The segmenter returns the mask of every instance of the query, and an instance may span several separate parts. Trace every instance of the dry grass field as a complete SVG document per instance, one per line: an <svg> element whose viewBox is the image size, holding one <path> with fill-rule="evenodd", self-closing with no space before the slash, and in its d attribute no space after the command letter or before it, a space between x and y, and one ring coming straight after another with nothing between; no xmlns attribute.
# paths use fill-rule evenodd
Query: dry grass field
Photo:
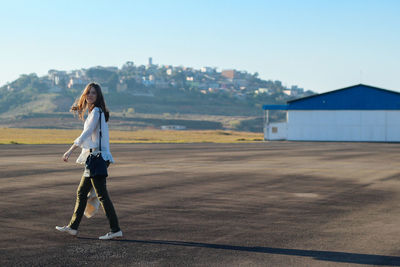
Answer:
<svg viewBox="0 0 400 267"><path fill-rule="evenodd" d="M193 131L176 131L170 130L166 131L155 129L148 130L128 131L110 131L110 142L113 143L218 143L255 142L263 140L263 134L259 133L230 131L215 130ZM81 130L44 129L29 129L7 128L0 128L0 144L67 144L72 143L74 139L80 135Z"/></svg>

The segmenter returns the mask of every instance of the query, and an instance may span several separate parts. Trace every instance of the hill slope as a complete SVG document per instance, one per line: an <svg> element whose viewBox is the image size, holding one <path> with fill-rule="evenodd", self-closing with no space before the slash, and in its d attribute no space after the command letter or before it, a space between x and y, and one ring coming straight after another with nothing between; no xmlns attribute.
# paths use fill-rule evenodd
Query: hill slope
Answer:
<svg viewBox="0 0 400 267"><path fill-rule="evenodd" d="M262 104L282 104L293 97L287 93L296 93L296 97L303 97L314 93L310 91L305 92L296 87L291 90L283 86L280 81L267 81L259 79L256 74L250 74L233 70L225 73L213 71L206 73L187 68L178 67L174 68L153 66L148 67L140 66L136 67L131 64L120 69L113 67L109 68L97 67L68 72L50 70L48 75L39 78L36 74L22 75L18 79L0 88L0 111L1 125L9 127L34 127L39 128L50 127L61 128L63 124L50 119L56 115L64 120L72 119L72 115L68 114L69 108L80 94L87 83L94 80L102 85L107 104L113 115L118 121L121 129L130 129L148 127L156 127L167 124L183 125L190 129L218 129L225 128L238 130L262 131ZM272 114L272 120L279 120L284 118L282 113ZM78 127L73 122L67 127ZM153 115L146 118L145 114Z"/></svg>

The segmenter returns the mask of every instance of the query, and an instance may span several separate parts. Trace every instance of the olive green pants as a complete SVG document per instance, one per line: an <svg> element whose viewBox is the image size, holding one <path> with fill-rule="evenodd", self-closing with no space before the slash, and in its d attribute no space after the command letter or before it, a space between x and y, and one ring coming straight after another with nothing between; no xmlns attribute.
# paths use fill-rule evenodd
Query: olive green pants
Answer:
<svg viewBox="0 0 400 267"><path fill-rule="evenodd" d="M106 177L101 177L91 178L82 176L79 186L77 190L77 197L74 212L70 221L69 226L73 229L78 229L81 220L85 210L88 198L88 194L93 186L95 190L97 196L108 219L110 226L112 232L116 232L120 231L118 220L114 207L108 193L106 186Z"/></svg>

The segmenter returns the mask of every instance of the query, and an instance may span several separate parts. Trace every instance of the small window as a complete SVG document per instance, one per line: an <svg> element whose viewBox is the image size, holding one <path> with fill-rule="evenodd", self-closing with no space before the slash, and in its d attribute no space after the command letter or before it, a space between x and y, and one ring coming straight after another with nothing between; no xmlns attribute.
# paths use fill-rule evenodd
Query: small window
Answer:
<svg viewBox="0 0 400 267"><path fill-rule="evenodd" d="M278 133L278 127L272 127L272 133Z"/></svg>

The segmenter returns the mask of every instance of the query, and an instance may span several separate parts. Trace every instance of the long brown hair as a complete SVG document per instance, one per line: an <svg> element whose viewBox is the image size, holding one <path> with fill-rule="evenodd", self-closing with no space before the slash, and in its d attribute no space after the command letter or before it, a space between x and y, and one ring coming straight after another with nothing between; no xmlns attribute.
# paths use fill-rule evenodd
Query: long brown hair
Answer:
<svg viewBox="0 0 400 267"><path fill-rule="evenodd" d="M84 115L87 109L90 113L95 107L97 107L101 108L104 113L105 117L105 120L108 121L109 117L109 111L106 106L104 98L99 84L92 82L87 85L83 91L79 99L77 99L70 109L70 111L76 114L77 113L79 118L84 121ZM91 88L95 88L97 95L96 101L95 103L91 105L87 102L86 97L89 93Z"/></svg>

